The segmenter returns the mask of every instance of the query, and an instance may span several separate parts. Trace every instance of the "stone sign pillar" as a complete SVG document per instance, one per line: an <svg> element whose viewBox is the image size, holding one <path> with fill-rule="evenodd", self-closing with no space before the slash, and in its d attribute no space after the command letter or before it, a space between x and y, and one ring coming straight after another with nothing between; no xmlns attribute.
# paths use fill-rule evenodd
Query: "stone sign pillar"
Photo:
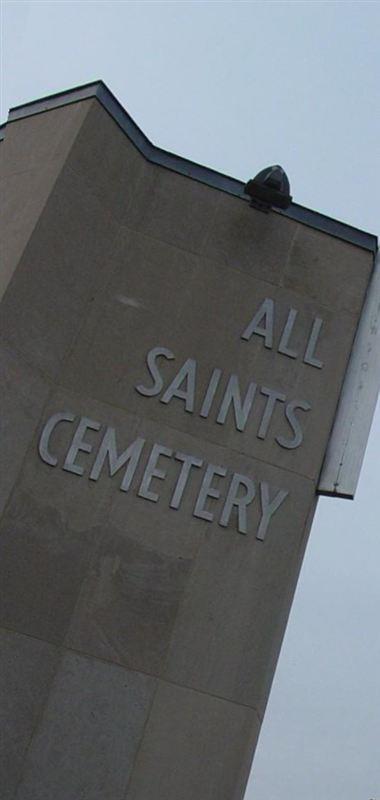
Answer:
<svg viewBox="0 0 380 800"><path fill-rule="evenodd" d="M5 727L0 782L2 800L242 800L315 508L321 472L358 329L373 269L376 238L294 204L285 212L252 209L239 182L155 148L101 82L14 109L4 130L2 178L5 225L0 333L3 382L0 555L2 713ZM330 476L323 491L346 494Z"/></svg>

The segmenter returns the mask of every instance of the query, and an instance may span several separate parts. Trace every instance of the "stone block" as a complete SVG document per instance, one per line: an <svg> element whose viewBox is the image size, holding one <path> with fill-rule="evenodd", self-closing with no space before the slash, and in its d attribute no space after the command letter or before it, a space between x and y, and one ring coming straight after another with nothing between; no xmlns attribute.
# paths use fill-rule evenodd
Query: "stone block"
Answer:
<svg viewBox="0 0 380 800"><path fill-rule="evenodd" d="M107 525L91 562L66 639L66 646L155 675L160 674L170 641L172 631L188 576L191 560L167 556L156 551L153 535L150 548L128 538L128 528L137 526L126 514L125 531L118 531Z"/></svg>
<svg viewBox="0 0 380 800"><path fill-rule="evenodd" d="M5 137L1 145L0 180L2 260L0 279L0 298L5 290L32 234L75 138L90 108L93 101L84 102L8 123L5 129Z"/></svg>
<svg viewBox="0 0 380 800"><path fill-rule="evenodd" d="M217 209L207 237L202 248L202 254L210 259L235 270L239 270L253 277L263 279L274 285L279 285L291 249L292 243L298 227L297 223L273 211L267 214L250 207L249 201L226 194L221 194Z"/></svg>
<svg viewBox="0 0 380 800"><path fill-rule="evenodd" d="M3 517L0 529L0 582L2 589L0 607L0 625L55 643L61 643L68 627L86 569L94 531L75 531L64 523L58 509L50 506L47 498L35 497L24 489L14 491ZM41 494L45 495L47 488L41 485Z"/></svg>
<svg viewBox="0 0 380 800"><path fill-rule="evenodd" d="M98 101L94 101L73 145L67 160L67 166L74 171L94 194L102 205L108 207L114 221L127 222L131 204L135 201L140 185L139 181L146 165L146 161L129 139Z"/></svg>
<svg viewBox="0 0 380 800"><path fill-rule="evenodd" d="M68 154L81 126L95 100L85 100L80 103L65 106L17 120L8 123L5 130L5 137L2 143L1 175L5 176L35 170L42 171L48 162L60 161L61 165Z"/></svg>
<svg viewBox="0 0 380 800"><path fill-rule="evenodd" d="M134 771L125 796L125 800L188 800L240 800L247 782L252 756L253 744L258 734L259 720L252 710L214 697L171 685L160 683L138 755Z"/></svg>
<svg viewBox="0 0 380 800"><path fill-rule="evenodd" d="M172 341L173 328L181 338L182 319L185 307L192 302L192 277L198 265L195 256L165 243L127 231L120 233L117 252L112 253L114 269L105 291L98 296L62 373L61 382L72 390L80 391L86 386L86 392L99 399L133 411L137 406L138 395L133 388L133 381L143 376L145 353L156 344L165 344Z"/></svg>
<svg viewBox="0 0 380 800"><path fill-rule="evenodd" d="M175 172L146 162L133 205L128 209L123 222L129 227L155 239L163 241L193 253L199 253L202 249L212 222L219 199L220 193L212 188Z"/></svg>
<svg viewBox="0 0 380 800"><path fill-rule="evenodd" d="M1 716L0 763L0 795L2 800L14 800L17 785L20 782L25 755L47 698L58 660L59 655L56 648L43 642L10 631L0 630L0 694Z"/></svg>
<svg viewBox="0 0 380 800"><path fill-rule="evenodd" d="M371 253L341 240L304 226L299 226L284 273L283 280L284 286L311 300L317 300L335 313L342 310L355 315L360 313L373 266L373 257Z"/></svg>
<svg viewBox="0 0 380 800"><path fill-rule="evenodd" d="M11 490L16 480L29 444L31 440L49 390L48 385L41 379L39 375L20 359L5 342L0 342L0 381L2 389L0 399L1 456L0 465L0 514L1 514Z"/></svg>
<svg viewBox="0 0 380 800"><path fill-rule="evenodd" d="M0 580L2 587L0 606L0 618L5 626L55 642L63 642L92 553L98 541L104 534L104 526L107 521L113 492L119 489L110 481L95 483L44 463L38 455L38 443L43 426L53 413L72 407L80 415L82 409L78 401L56 392L51 398L38 425L0 527ZM51 438L50 449L61 456L61 467L76 427L66 423L57 426ZM83 413L91 413L92 408L84 402ZM92 431L93 441L96 442L96 433ZM109 413L106 420L114 421Z"/></svg>
<svg viewBox="0 0 380 800"><path fill-rule="evenodd" d="M0 183L1 211L1 243L0 298L5 292L38 220L42 212L57 175L59 167L58 162L52 162L51 169L17 173L1 178Z"/></svg>
<svg viewBox="0 0 380 800"><path fill-rule="evenodd" d="M22 259L3 299L0 331L15 349L19 351L31 365L35 366L52 378L56 377L65 358L73 345L93 300L106 281L109 273L112 251L117 238L117 228L107 212L76 174L66 169L61 173L32 237L24 251Z"/></svg>
<svg viewBox="0 0 380 800"><path fill-rule="evenodd" d="M241 474L252 475L288 490L289 494L284 503L283 512L273 516L264 543L251 535L242 535L233 531L234 519L227 529L209 525L209 531L199 549L175 625L163 677L185 686L255 708L261 716L264 712L279 651L311 523L311 514L316 502L313 482L290 473L277 471L269 465L240 458L234 456L235 467ZM254 531L257 518L253 517L251 526Z"/></svg>
<svg viewBox="0 0 380 800"><path fill-rule="evenodd" d="M21 782L16 795L16 800L78 800L83 797L92 800L123 800L126 787L152 699L155 686L154 680L116 666L68 653L63 659L52 688L48 703L32 742L25 765Z"/></svg>

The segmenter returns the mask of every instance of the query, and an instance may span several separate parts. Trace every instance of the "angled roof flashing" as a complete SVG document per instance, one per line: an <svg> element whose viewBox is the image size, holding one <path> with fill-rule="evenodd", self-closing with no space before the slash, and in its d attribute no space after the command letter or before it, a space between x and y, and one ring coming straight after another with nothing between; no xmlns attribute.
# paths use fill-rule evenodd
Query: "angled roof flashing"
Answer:
<svg viewBox="0 0 380 800"><path fill-rule="evenodd" d="M246 202L250 201L244 193L245 183L221 173L164 150L153 145L112 93L102 81L97 81L14 107L9 111L8 124L20 119L47 111L59 107L91 98L96 98L147 160L160 166L177 172L190 178L240 198ZM287 209L272 209L273 212L290 218L298 222L348 242L376 254L378 245L376 236L292 202ZM6 126L0 126L0 139L4 137Z"/></svg>

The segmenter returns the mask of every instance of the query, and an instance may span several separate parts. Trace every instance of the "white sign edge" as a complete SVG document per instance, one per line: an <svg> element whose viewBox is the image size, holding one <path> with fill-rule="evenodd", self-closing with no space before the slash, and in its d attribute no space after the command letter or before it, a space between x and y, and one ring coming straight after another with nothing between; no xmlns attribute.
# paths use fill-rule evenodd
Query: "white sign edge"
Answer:
<svg viewBox="0 0 380 800"><path fill-rule="evenodd" d="M317 494L353 499L356 491L380 388L380 253L378 253L375 262L347 369L338 406L317 488Z"/></svg>

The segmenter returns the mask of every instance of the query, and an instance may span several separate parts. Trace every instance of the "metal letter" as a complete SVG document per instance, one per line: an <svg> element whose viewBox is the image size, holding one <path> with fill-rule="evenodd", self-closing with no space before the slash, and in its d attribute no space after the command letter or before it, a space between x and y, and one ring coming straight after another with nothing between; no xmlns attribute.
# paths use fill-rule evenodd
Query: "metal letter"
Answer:
<svg viewBox="0 0 380 800"><path fill-rule="evenodd" d="M59 412L50 417L50 418L45 425L41 435L38 447L38 451L41 458L44 462L52 466L56 466L58 462L58 459L50 454L48 447L50 437L54 429L59 422L64 421L72 422L75 420L75 416L69 412Z"/></svg>
<svg viewBox="0 0 380 800"><path fill-rule="evenodd" d="M238 531L243 534L247 534L247 506L251 503L255 496L255 485L253 481L247 477L234 472L230 485L226 500L219 523L222 526L227 527L229 522L233 506L236 506L238 510ZM246 486L247 491L244 496L238 497L237 495L240 485Z"/></svg>
<svg viewBox="0 0 380 800"><path fill-rule="evenodd" d="M232 401L234 412L236 429L243 432L253 403L257 386L256 383L250 383L242 406L242 404L238 379L237 375L232 374L228 382L220 409L216 421L220 424L224 424L230 406Z"/></svg>
<svg viewBox="0 0 380 800"><path fill-rule="evenodd" d="M155 396L159 394L163 387L163 380L160 374L155 360L160 356L163 356L168 359L171 360L175 358L174 354L168 348L162 347L155 347L148 352L147 357L147 363L150 374L154 381L153 387L146 388L141 384L135 387L136 391L145 396Z"/></svg>
<svg viewBox="0 0 380 800"><path fill-rule="evenodd" d="M292 358L297 358L299 353L287 347L294 325L298 312L295 308L291 308L289 312L286 324L281 337L280 343L278 348L278 352L286 355Z"/></svg>
<svg viewBox="0 0 380 800"><path fill-rule="evenodd" d="M197 365L194 359L189 358L182 366L172 382L166 390L162 397L160 398L160 402L167 404L172 399L173 395L179 398L185 400L185 410L190 413L194 411L195 386L196 368ZM180 389L179 387L186 380L186 389Z"/></svg>
<svg viewBox="0 0 380 800"><path fill-rule="evenodd" d="M119 457L117 454L115 429L109 426L105 433L89 477L90 479L95 481L99 478L104 462L108 456L109 473L111 477L125 464L129 462L120 487L121 491L128 491L136 469L143 447L145 443L145 439L138 437Z"/></svg>
<svg viewBox="0 0 380 800"><path fill-rule="evenodd" d="M273 514L277 511L289 493L287 490L279 490L273 499L270 502L269 495L269 484L265 482L261 482L260 487L261 503L262 515L256 535L256 539L263 541L265 537L269 523Z"/></svg>
<svg viewBox="0 0 380 800"><path fill-rule="evenodd" d="M84 474L84 469L74 463L76 457L79 451L90 453L92 450L92 445L84 442L83 437L88 429L97 431L101 428L101 424L86 417L82 417L79 423L66 457L63 467L64 470L71 472L80 476Z"/></svg>
<svg viewBox="0 0 380 800"><path fill-rule="evenodd" d="M305 364L306 363L319 368L323 368L323 362L318 359L314 355L315 350L319 335L323 324L323 319L316 317L313 324L310 336L303 360Z"/></svg>
<svg viewBox="0 0 380 800"><path fill-rule="evenodd" d="M241 338L248 341L254 333L260 336L264 337L264 343L266 348L271 349L273 345L274 310L274 302L271 298L266 298L244 331L241 335ZM264 325L260 326L261 321L264 321Z"/></svg>
<svg viewBox="0 0 380 800"><path fill-rule="evenodd" d="M275 406L277 400L281 402L286 402L286 395L265 387L261 387L261 392L263 395L268 396L268 398L264 412L257 435L257 437L261 439L265 439L268 430Z"/></svg>
<svg viewBox="0 0 380 800"><path fill-rule="evenodd" d="M203 462L201 459L179 452L175 452L175 458L183 462L177 483L169 506L174 509L178 509L184 492L191 469L193 466L198 468L202 466Z"/></svg>
<svg viewBox="0 0 380 800"><path fill-rule="evenodd" d="M196 517L212 522L214 515L210 512L206 511L204 507L207 497L211 497L217 499L220 497L220 491L210 485L215 474L224 477L228 471L225 467L211 464L208 464L193 514Z"/></svg>
<svg viewBox="0 0 380 800"><path fill-rule="evenodd" d="M213 371L207 390L200 412L200 417L207 418L219 383L222 372L220 368L215 368Z"/></svg>
<svg viewBox="0 0 380 800"><path fill-rule="evenodd" d="M276 441L283 447L287 449L295 449L303 442L303 433L299 422L294 413L295 409L299 408L305 411L311 410L311 405L306 401L298 400L294 400L287 404L285 411L286 418L291 426L294 433L294 437L291 441L281 436L276 437Z"/></svg>
<svg viewBox="0 0 380 800"><path fill-rule="evenodd" d="M149 490L149 486L153 477L157 477L155 478L163 479L167 476L164 470L156 468L157 462L160 455L171 457L173 452L172 450L159 444L154 444L146 467L138 493L138 496L148 499L156 503L160 496L154 492Z"/></svg>

